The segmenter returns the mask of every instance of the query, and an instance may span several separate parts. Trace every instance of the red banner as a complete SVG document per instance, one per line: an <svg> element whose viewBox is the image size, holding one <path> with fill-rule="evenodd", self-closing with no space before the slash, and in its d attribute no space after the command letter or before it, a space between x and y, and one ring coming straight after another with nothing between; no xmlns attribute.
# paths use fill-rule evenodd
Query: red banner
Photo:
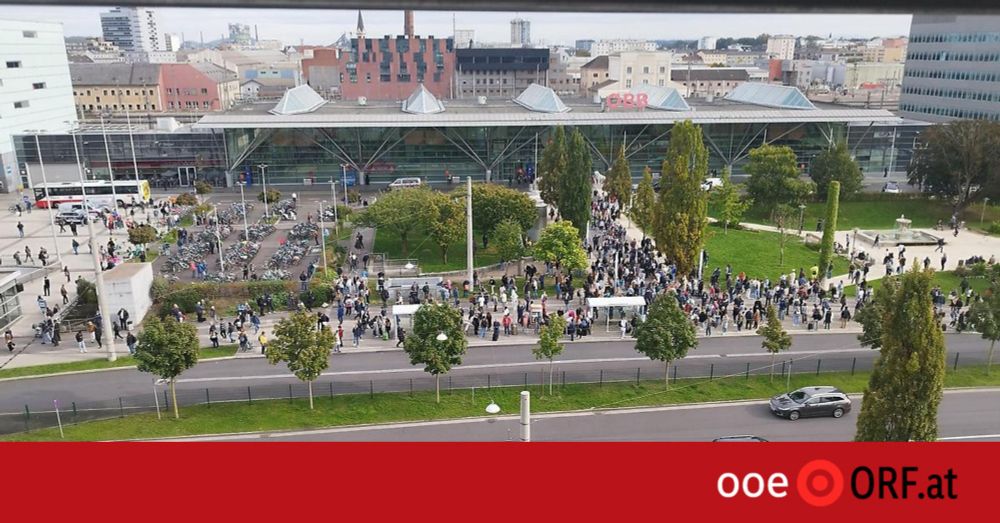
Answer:
<svg viewBox="0 0 1000 523"><path fill-rule="evenodd" d="M498 520L624 521L638 517L669 519L686 514L710 521L733 520L747 522L804 517L809 521L901 521L905 519L965 521L990 512L995 498L996 443L892 444L815 443L551 444L203 443L150 444L1 444L7 487L6 515L48 520L103 513L116 520L115 514L141 520L288 520L301 516L358 517L366 521L435 519L471 521Z"/></svg>

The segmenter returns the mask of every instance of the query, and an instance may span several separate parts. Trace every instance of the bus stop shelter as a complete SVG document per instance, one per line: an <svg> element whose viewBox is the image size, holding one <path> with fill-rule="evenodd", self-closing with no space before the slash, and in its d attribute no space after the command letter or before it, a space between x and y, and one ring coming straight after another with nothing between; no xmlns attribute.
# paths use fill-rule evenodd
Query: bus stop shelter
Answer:
<svg viewBox="0 0 1000 523"><path fill-rule="evenodd" d="M596 319L598 309L607 309L605 316L606 318L606 331L610 331L611 312L618 307L622 312L622 317L625 317L626 309L631 309L634 314L638 315L643 311L646 305L645 299L640 296L622 296L620 297L593 297L587 299L587 305L595 314Z"/></svg>

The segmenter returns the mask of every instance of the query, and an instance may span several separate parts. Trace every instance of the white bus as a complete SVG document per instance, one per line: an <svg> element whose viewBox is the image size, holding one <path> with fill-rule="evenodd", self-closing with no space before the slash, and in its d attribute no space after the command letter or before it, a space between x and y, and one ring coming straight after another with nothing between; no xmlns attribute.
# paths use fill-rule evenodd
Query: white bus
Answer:
<svg viewBox="0 0 1000 523"><path fill-rule="evenodd" d="M134 202L148 202L151 194L148 181L144 180L137 182L133 180L115 180L113 191L111 181L88 181L84 183L88 203L95 207L113 207L112 199L116 196L119 207L124 207ZM33 188L36 206L43 209L50 205L57 209L60 203L77 203L83 201L83 193L79 182L57 182L59 183L35 184Z"/></svg>

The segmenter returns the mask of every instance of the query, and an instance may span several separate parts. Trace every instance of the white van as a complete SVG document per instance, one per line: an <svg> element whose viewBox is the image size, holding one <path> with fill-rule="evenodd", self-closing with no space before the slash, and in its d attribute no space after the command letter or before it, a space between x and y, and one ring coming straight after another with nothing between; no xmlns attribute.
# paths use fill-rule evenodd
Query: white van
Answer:
<svg viewBox="0 0 1000 523"><path fill-rule="evenodd" d="M398 189L403 188L418 187L422 185L422 179L415 177L410 178L399 178L390 183L388 187L390 189Z"/></svg>
<svg viewBox="0 0 1000 523"><path fill-rule="evenodd" d="M59 203L56 219L57 223L70 224L81 224L86 223L87 216L84 212L84 206L82 202ZM89 213L91 219L98 217L102 214L102 211L91 204L87 206Z"/></svg>

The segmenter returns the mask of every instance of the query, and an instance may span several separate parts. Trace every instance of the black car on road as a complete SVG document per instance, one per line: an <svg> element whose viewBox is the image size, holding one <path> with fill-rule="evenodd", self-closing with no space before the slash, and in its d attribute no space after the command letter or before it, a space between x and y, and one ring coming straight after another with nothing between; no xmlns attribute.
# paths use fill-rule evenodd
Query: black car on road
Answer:
<svg viewBox="0 0 1000 523"><path fill-rule="evenodd" d="M775 396L770 399L769 405L772 413L778 416L794 421L802 417L810 417L831 416L838 419L851 410L851 401L843 391L831 386L815 386L813 387L805 387L788 393Z"/></svg>

